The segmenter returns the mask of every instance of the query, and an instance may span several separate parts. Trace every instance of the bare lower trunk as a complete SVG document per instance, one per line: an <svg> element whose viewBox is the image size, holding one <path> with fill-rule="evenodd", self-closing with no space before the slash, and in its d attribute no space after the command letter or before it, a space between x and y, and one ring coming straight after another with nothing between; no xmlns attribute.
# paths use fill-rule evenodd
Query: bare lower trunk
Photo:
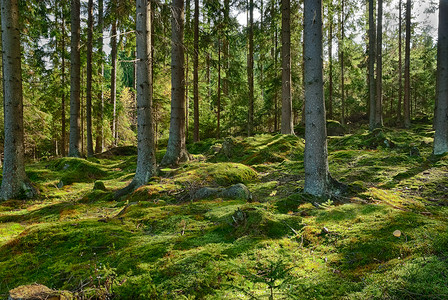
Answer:
<svg viewBox="0 0 448 300"><path fill-rule="evenodd" d="M332 48L333 46L333 16L331 11L329 14L330 18L329 19L329 35L328 39L329 39L328 43L329 63L329 88L328 111L328 115L330 119L333 119L333 56L332 58L333 52Z"/></svg>
<svg viewBox="0 0 448 300"><path fill-rule="evenodd" d="M72 0L71 21L71 78L70 111L70 133L69 152L69 156L74 157L80 157L80 149L81 145L80 134L80 61L80 0Z"/></svg>
<svg viewBox="0 0 448 300"><path fill-rule="evenodd" d="M61 52L62 60L62 66L61 70L62 74L61 73L62 81L62 85L61 108L61 154L64 158L66 155L66 118L65 113L66 107L65 109L66 104L65 81L65 47L66 49L65 40L65 19L63 13L63 5L61 9L62 25L62 48Z"/></svg>
<svg viewBox="0 0 448 300"><path fill-rule="evenodd" d="M194 142L200 141L199 132L199 88L198 84L199 78L198 72L199 66L199 0L195 0L194 21L194 68L193 80L194 96Z"/></svg>
<svg viewBox="0 0 448 300"><path fill-rule="evenodd" d="M221 112L221 41L222 40L218 39L218 77L217 96L217 138L220 138L220 132Z"/></svg>
<svg viewBox="0 0 448 300"><path fill-rule="evenodd" d="M376 91L375 72L375 62L376 58L375 51L376 46L375 21L375 16L374 12L375 12L374 0L369 0L369 106L370 110L369 115L369 127L370 131L375 130L376 101L375 95Z"/></svg>
<svg viewBox="0 0 448 300"><path fill-rule="evenodd" d="M177 165L181 162L187 161L189 157L186 147L185 140L185 84L183 34L184 30L184 0L173 0L173 4L171 24L172 28L172 47L171 70L171 81L172 85L171 94L171 111L170 130L168 144L166 153L162 160L161 165L165 166L170 165Z"/></svg>
<svg viewBox="0 0 448 300"><path fill-rule="evenodd" d="M341 36L339 48L340 52L340 56L341 78L341 124L345 125L345 80L344 75L345 77L344 70L345 72L344 63L344 38L345 34L344 30L344 0L342 0L341 3L341 10L340 14L341 18L340 20L341 32Z"/></svg>
<svg viewBox="0 0 448 300"><path fill-rule="evenodd" d="M378 13L377 36L377 45L376 50L377 48L376 55L377 59L376 88L376 92L375 115L375 123L374 128L380 128L383 126L382 105L383 100L382 85L382 27L383 5L382 0L378 0Z"/></svg>
<svg viewBox="0 0 448 300"><path fill-rule="evenodd" d="M437 102L435 119L434 151L433 149L434 155L439 155L448 152L448 0L441 0L439 10L438 46L438 52L437 89Z"/></svg>
<svg viewBox="0 0 448 300"><path fill-rule="evenodd" d="M406 7L406 29L405 52L405 84L404 107L404 122L405 128L409 128L411 125L411 120L410 118L411 114L410 107L411 103L410 84L410 46L411 24L411 1L407 0Z"/></svg>
<svg viewBox="0 0 448 300"><path fill-rule="evenodd" d="M104 144L103 119L104 111L103 78L104 74L103 53L103 0L98 0L98 28L97 30L99 35L98 42L98 51L100 55L99 78L99 84L100 86L98 96L98 101L96 117L97 117L97 126L95 152L98 153L102 152L104 148Z"/></svg>
<svg viewBox="0 0 448 300"><path fill-rule="evenodd" d="M87 52L87 71L86 86L86 119L87 151L87 156L90 157L94 154L93 148L92 131L92 63L93 41L93 0L89 0L88 5L88 29Z"/></svg>
<svg viewBox="0 0 448 300"><path fill-rule="evenodd" d="M399 46L398 73L398 94L397 115L397 122L398 124L402 124L402 117L401 119L402 111L402 59L402 0L399 0L399 43L398 48Z"/></svg>
<svg viewBox="0 0 448 300"><path fill-rule="evenodd" d="M290 0L282 0L282 117L281 134L294 134L293 118L292 111L291 82L291 53L290 48L291 44L290 27Z"/></svg>
<svg viewBox="0 0 448 300"><path fill-rule="evenodd" d="M111 101L113 105L113 118L112 127L113 143L115 147L117 144L116 134L117 130L117 113L116 115L117 107L116 82L117 68L117 22L115 19L112 24L111 35L111 60L112 64L111 77Z"/></svg>
<svg viewBox="0 0 448 300"><path fill-rule="evenodd" d="M37 194L36 189L32 186L27 177L25 172L24 151L23 105L22 89L20 36L19 23L19 15L18 0L1 0L1 6L3 69L4 123L5 140L4 147L4 154L3 175L0 194L0 199L5 200L17 197L25 197L30 198Z"/></svg>
<svg viewBox="0 0 448 300"><path fill-rule="evenodd" d="M249 22L248 27L249 50L247 68L248 80L249 92L248 123L248 136L251 136L253 134L254 126L254 73L253 75L254 59L253 57L254 53L254 43L253 16L254 4L253 0L249 0Z"/></svg>

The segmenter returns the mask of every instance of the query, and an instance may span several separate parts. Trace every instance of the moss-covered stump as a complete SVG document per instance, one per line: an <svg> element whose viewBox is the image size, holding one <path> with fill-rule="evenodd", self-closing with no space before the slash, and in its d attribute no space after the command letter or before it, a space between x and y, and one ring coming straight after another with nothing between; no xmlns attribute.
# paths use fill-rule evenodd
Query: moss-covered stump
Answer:
<svg viewBox="0 0 448 300"><path fill-rule="evenodd" d="M73 295L67 291L56 291L49 288L43 285L37 284L33 284L31 285L26 285L20 286L10 291L9 294L8 300L44 300L42 299L49 300L69 300L74 299Z"/></svg>
<svg viewBox="0 0 448 300"><path fill-rule="evenodd" d="M326 123L327 131L327 135L330 136L341 136L345 134L346 133L346 129L340 122L333 120L327 120L327 125Z"/></svg>
<svg viewBox="0 0 448 300"><path fill-rule="evenodd" d="M96 190L107 191L107 187L106 189L104 182L100 181L95 181L94 183L93 190Z"/></svg>

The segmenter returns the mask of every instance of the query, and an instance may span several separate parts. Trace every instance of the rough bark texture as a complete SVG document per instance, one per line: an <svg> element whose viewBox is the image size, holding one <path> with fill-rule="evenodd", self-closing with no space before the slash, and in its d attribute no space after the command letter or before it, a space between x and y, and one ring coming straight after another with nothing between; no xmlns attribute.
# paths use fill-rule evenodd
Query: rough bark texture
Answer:
<svg viewBox="0 0 448 300"><path fill-rule="evenodd" d="M401 120L402 108L402 57L402 0L399 0L399 41L398 48L399 46L398 74L398 93L397 114L397 123L401 125L402 119Z"/></svg>
<svg viewBox="0 0 448 300"><path fill-rule="evenodd" d="M98 153L102 152L104 148L103 131L103 118L104 110L103 79L104 70L103 57L103 26L104 28L103 19L103 0L98 0L98 26L97 30L99 35L98 42L98 52L101 58L99 70L100 79L100 89L98 95L98 107L96 115L97 117L97 126L95 152Z"/></svg>
<svg viewBox="0 0 448 300"><path fill-rule="evenodd" d="M87 50L87 69L86 96L86 119L87 151L87 156L90 157L94 155L93 147L92 132L92 63L93 41L93 0L88 0L88 27Z"/></svg>
<svg viewBox="0 0 448 300"><path fill-rule="evenodd" d="M440 0L439 11L438 45L438 51L437 90L437 102L435 119L435 126L434 147L433 151L435 155L439 155L448 152L448 0Z"/></svg>
<svg viewBox="0 0 448 300"><path fill-rule="evenodd" d="M4 130L5 134L4 147L4 153L3 176L0 194L0 199L5 200L17 197L33 197L37 192L28 179L25 172L24 159L24 139L23 116L23 110L21 56L19 20L18 0L1 0L2 43L3 57L3 85L4 107Z"/></svg>
<svg viewBox="0 0 448 300"><path fill-rule="evenodd" d="M382 109L383 94L382 91L382 31L383 6L383 0L378 0L378 16L377 33L376 40L377 38L376 53L377 62L376 69L376 94L375 113L375 117L374 128L380 128L383 126Z"/></svg>
<svg viewBox="0 0 448 300"><path fill-rule="evenodd" d="M344 13L344 0L341 1L340 22L340 29L341 35L339 47L341 75L341 124L344 125L345 123L345 82L344 75L345 77L344 70L345 70L344 65L344 40L345 36L344 19L345 18Z"/></svg>
<svg viewBox="0 0 448 300"><path fill-rule="evenodd" d="M218 39L218 74L217 93L217 138L220 138L220 133L221 113L221 39Z"/></svg>
<svg viewBox="0 0 448 300"><path fill-rule="evenodd" d="M130 192L142 185L147 184L149 180L156 172L155 145L152 106L152 67L151 34L151 5L149 0L137 0L137 5L136 9L137 15L136 23L137 41L137 128L138 142L137 147L138 151L137 160L137 165L135 177L129 186L117 192L115 196L117 198Z"/></svg>
<svg viewBox="0 0 448 300"><path fill-rule="evenodd" d="M254 20L253 16L254 4L253 0L249 0L249 18L248 29L249 49L247 66L248 82L249 93L248 98L249 98L248 109L248 136L251 136L253 134L254 120L254 76L253 72L254 64L254 60L253 56L254 52L254 35L253 24Z"/></svg>
<svg viewBox="0 0 448 300"><path fill-rule="evenodd" d="M117 62L117 21L113 19L111 30L111 61L112 65L111 76L111 101L113 105L113 114L112 131L115 147L117 144L117 119L116 112L117 108L116 89Z"/></svg>
<svg viewBox="0 0 448 300"><path fill-rule="evenodd" d="M290 49L291 45L290 26L290 0L282 0L282 69L282 106L281 129L281 134L294 134L293 115L292 107L291 86L291 53Z"/></svg>
<svg viewBox="0 0 448 300"><path fill-rule="evenodd" d="M329 33L328 42L329 64L329 89L328 110L328 115L330 119L333 119L333 56L333 48L332 50L333 44L333 14L332 10L333 8L331 4L330 3L329 14Z"/></svg>
<svg viewBox="0 0 448 300"><path fill-rule="evenodd" d="M376 40L375 27L376 29L375 20L375 16L374 12L375 12L374 0L369 0L369 76L369 105L370 109L369 116L369 128L372 132L375 128L375 119L376 103L375 90L376 86L375 77L375 65L376 55L375 57Z"/></svg>
<svg viewBox="0 0 448 300"><path fill-rule="evenodd" d="M176 165L189 159L188 153L186 149L185 138L185 84L183 34L184 30L184 0L173 0L172 17L171 21L172 31L172 36L171 81L172 85L171 94L171 113L169 139L166 153L161 162L161 166Z"/></svg>
<svg viewBox="0 0 448 300"><path fill-rule="evenodd" d="M411 94L410 93L410 47L411 25L411 1L407 0L406 5L406 28L405 51L405 84L404 107L404 122L405 128L409 128L411 126L410 113Z"/></svg>
<svg viewBox="0 0 448 300"><path fill-rule="evenodd" d="M198 88L199 75L198 71L199 67L199 0L195 0L194 21L194 63L193 61L194 67L193 81L194 97L194 131L193 135L194 139L194 143L200 140L199 131L199 86Z"/></svg>
<svg viewBox="0 0 448 300"><path fill-rule="evenodd" d="M322 34L322 0L304 0L304 41L305 47L304 51L305 69L305 112L306 116L305 123L305 155L304 159L305 173L305 192L313 195L320 196L326 194L330 183L327 154L326 127L323 82L323 57Z"/></svg>
<svg viewBox="0 0 448 300"><path fill-rule="evenodd" d="M61 78L62 84L63 90L62 88L61 103L61 154L64 158L66 155L66 114L65 116L66 110L66 94L64 89L65 85L65 51L66 47L65 40L65 24L64 11L64 7L62 4L61 7L62 31L62 44L61 55L62 59Z"/></svg>
<svg viewBox="0 0 448 300"><path fill-rule="evenodd" d="M81 68L80 59L80 0L71 0L71 77L70 100L70 129L69 152L69 156L74 157L80 157L80 149L81 145L80 132L80 66Z"/></svg>

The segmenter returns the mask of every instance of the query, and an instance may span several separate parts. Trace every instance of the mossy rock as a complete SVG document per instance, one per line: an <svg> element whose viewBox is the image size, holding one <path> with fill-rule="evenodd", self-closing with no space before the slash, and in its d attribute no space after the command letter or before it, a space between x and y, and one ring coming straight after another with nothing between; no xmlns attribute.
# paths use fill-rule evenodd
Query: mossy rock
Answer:
<svg viewBox="0 0 448 300"><path fill-rule="evenodd" d="M90 162L84 159L78 158L63 158L53 161L49 166L49 168L55 171L59 171L62 175L60 181L65 185L69 185L75 182L92 182L103 177L107 175L106 171L102 169L102 166L96 163Z"/></svg>
<svg viewBox="0 0 448 300"><path fill-rule="evenodd" d="M99 159L106 158L110 158L114 156L126 156L137 155L137 147L135 146L121 146L119 147L115 147L108 150L102 153L95 155L96 158L101 158Z"/></svg>
<svg viewBox="0 0 448 300"><path fill-rule="evenodd" d="M30 285L26 285L20 286L10 291L8 300L38 300L42 299L55 300L68 300L75 299L71 293L67 291L59 291L53 290L43 285L39 284L34 284Z"/></svg>
<svg viewBox="0 0 448 300"><path fill-rule="evenodd" d="M326 126L327 128L327 135L330 136L343 136L346 132L346 128L339 122L335 120L327 120Z"/></svg>
<svg viewBox="0 0 448 300"><path fill-rule="evenodd" d="M94 183L93 190L96 190L107 191L107 189L103 181L95 181Z"/></svg>

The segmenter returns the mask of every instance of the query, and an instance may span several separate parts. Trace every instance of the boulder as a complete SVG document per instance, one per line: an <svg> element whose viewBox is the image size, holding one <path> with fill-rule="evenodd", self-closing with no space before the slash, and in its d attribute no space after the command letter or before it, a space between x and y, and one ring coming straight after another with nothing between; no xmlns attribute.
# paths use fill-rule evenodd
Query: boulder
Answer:
<svg viewBox="0 0 448 300"><path fill-rule="evenodd" d="M39 284L33 284L31 285L26 285L20 286L10 291L9 294L8 300L44 300L42 299L51 300L70 300L74 299L73 295L67 291L61 291L53 290L43 285Z"/></svg>
<svg viewBox="0 0 448 300"><path fill-rule="evenodd" d="M193 196L193 199L198 200L216 196L224 190L224 188L223 188L204 187L196 191Z"/></svg>
<svg viewBox="0 0 448 300"><path fill-rule="evenodd" d="M96 190L107 191L107 187L106 189L104 182L100 181L95 181L94 183L93 190Z"/></svg>
<svg viewBox="0 0 448 300"><path fill-rule="evenodd" d="M244 184L240 183L238 183L227 188L220 193L221 198L237 199L250 200L252 197L251 193L248 188Z"/></svg>
<svg viewBox="0 0 448 300"><path fill-rule="evenodd" d="M343 136L345 133L345 128L340 122L333 120L328 120L327 123L326 128L327 126L327 135L330 136Z"/></svg>

